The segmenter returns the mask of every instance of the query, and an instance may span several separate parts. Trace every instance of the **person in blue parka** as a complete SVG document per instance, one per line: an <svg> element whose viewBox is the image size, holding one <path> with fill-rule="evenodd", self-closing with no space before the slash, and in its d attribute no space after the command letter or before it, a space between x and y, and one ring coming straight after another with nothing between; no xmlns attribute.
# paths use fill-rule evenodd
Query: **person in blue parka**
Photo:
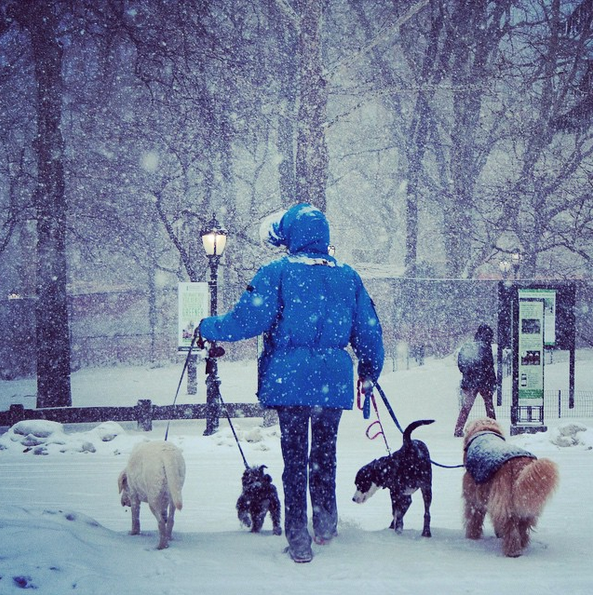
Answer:
<svg viewBox="0 0 593 595"><path fill-rule="evenodd" d="M352 409L354 398L353 361L347 349L350 345L358 361L358 377L364 382L376 381L381 373L384 357L381 326L372 301L357 271L328 254L330 235L328 220L320 210L309 204L297 204L285 212L267 219L262 238L271 246L287 248L287 254L261 268L230 312L224 315L203 319L199 325L202 338L213 341L236 341L263 334L263 348L259 364L258 397L262 405L277 409L281 433L281 446L284 463L283 482L285 505L285 532L288 543L287 551L295 562L309 562L312 558L311 538L307 526L307 482L311 499L314 541L322 545L337 535L336 474L336 441L342 410ZM311 429L311 444L309 450L309 425Z"/></svg>

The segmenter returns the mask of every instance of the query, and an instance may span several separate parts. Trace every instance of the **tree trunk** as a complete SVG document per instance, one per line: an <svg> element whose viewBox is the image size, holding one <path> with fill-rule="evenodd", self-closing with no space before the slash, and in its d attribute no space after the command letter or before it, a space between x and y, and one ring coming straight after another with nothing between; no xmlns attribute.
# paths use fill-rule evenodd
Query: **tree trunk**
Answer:
<svg viewBox="0 0 593 595"><path fill-rule="evenodd" d="M34 145L38 163L38 180L35 198L37 221L37 291L36 323L37 345L37 407L71 406L70 363L70 340L66 289L67 275L65 245L66 223L66 208L63 157L64 146L60 126L62 106L62 49L57 39L56 22L52 4L28 0L18 4L15 10L18 22L30 32L37 90L37 137Z"/></svg>
<svg viewBox="0 0 593 595"><path fill-rule="evenodd" d="M296 116L297 94L297 74L296 37L291 26L284 26L282 16L275 12L275 21L278 32L278 45L281 58L278 63L280 68L279 75L279 82L282 101L282 106L278 116L278 126L276 146L278 152L281 157L278 167L280 192L280 199L282 206L288 208L298 200L295 175L295 145L294 140Z"/></svg>
<svg viewBox="0 0 593 595"><path fill-rule="evenodd" d="M326 125L327 89L322 70L322 56L321 27L325 0L304 0L300 27L299 46L300 67L299 78L300 83L296 164L296 175L297 201L311 203L321 210L326 212L326 186L328 174L328 153L325 136Z"/></svg>
<svg viewBox="0 0 593 595"><path fill-rule="evenodd" d="M441 75L436 65L439 51L439 40L443 26L443 16L442 11L436 11L431 17L430 29L427 34L427 41L422 60L422 67L416 81L419 90L417 95L412 118L408 132L408 139L405 149L408 166L408 179L406 201L406 239L405 276L413 278L417 276L418 221L419 213L419 205L421 196L420 181L423 171L428 139L431 116L430 100L434 91L428 89L438 81Z"/></svg>

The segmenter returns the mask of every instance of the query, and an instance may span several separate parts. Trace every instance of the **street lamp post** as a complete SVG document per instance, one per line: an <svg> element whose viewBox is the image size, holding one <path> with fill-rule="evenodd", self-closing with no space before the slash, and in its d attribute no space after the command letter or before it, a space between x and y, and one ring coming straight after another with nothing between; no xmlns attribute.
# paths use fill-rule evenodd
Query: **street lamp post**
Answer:
<svg viewBox="0 0 593 595"><path fill-rule="evenodd" d="M225 248L228 231L220 226L214 214L212 219L200 233L205 251L209 261L210 278L208 282L210 293L210 316L217 315L218 268L221 256ZM207 420L204 435L209 436L216 432L219 424L220 406L220 399L217 357L220 354L215 342L211 342L206 361L207 413Z"/></svg>
<svg viewBox="0 0 593 595"><path fill-rule="evenodd" d="M505 258L499 262L499 267L503 276L505 280L509 278L509 273L513 272L512 273L512 277L514 280L519 278L519 271L521 266L522 260L522 252L518 249L514 249L510 254L510 258Z"/></svg>
<svg viewBox="0 0 593 595"><path fill-rule="evenodd" d="M521 266L522 260L522 255L520 250L515 250L511 255L511 264L513 271L514 278L517 279L519 278L519 271Z"/></svg>
<svg viewBox="0 0 593 595"><path fill-rule="evenodd" d="M511 268L511 263L505 258L499 262L499 267L505 280L508 279L508 275Z"/></svg>

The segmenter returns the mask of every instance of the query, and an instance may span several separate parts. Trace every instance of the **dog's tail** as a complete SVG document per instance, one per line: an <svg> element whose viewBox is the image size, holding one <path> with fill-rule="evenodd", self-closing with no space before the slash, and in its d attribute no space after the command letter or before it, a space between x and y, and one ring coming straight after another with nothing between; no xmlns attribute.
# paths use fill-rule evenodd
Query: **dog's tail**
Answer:
<svg viewBox="0 0 593 595"><path fill-rule="evenodd" d="M417 421L410 423L406 428L403 434L403 441L404 445L411 442L411 435L414 430L419 427L423 425L428 425L434 423L435 420L417 420Z"/></svg>
<svg viewBox="0 0 593 595"><path fill-rule="evenodd" d="M164 462L164 469L167 480L170 495L174 505L177 510L181 510L183 506L182 494L182 490L185 474L185 463L181 454L179 453L172 453L173 457L165 457Z"/></svg>
<svg viewBox="0 0 593 595"><path fill-rule="evenodd" d="M557 487L559 479L559 473L556 463L546 458L534 459L531 464L527 465L520 471L515 484L513 497L516 511L522 516L527 517L539 517L548 499Z"/></svg>

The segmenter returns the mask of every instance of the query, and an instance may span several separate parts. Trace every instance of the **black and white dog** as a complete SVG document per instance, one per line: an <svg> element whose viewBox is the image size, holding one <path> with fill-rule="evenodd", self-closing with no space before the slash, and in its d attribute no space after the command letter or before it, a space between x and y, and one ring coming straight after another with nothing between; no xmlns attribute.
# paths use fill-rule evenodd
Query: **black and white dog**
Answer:
<svg viewBox="0 0 593 595"><path fill-rule="evenodd" d="M242 478L242 492L236 504L239 519L244 526L251 528L251 532L260 532L266 515L269 511L272 521L274 535L282 535L281 523L281 507L276 488L272 483L272 479L270 475L264 472L265 465L249 467L244 472Z"/></svg>
<svg viewBox="0 0 593 595"><path fill-rule="evenodd" d="M424 524L422 536L431 537L430 524L430 507L432 499L432 471L429 451L425 443L419 440L411 440L411 434L418 426L432 424L435 420L419 420L410 424L405 430L403 436L403 444L401 449L387 456L375 460L361 468L358 472L355 479L356 491L352 500L357 503L364 503L380 488L389 488L391 496L393 520L390 526L399 534L403 529L403 519L412 501L411 495L420 488L424 502Z"/></svg>

